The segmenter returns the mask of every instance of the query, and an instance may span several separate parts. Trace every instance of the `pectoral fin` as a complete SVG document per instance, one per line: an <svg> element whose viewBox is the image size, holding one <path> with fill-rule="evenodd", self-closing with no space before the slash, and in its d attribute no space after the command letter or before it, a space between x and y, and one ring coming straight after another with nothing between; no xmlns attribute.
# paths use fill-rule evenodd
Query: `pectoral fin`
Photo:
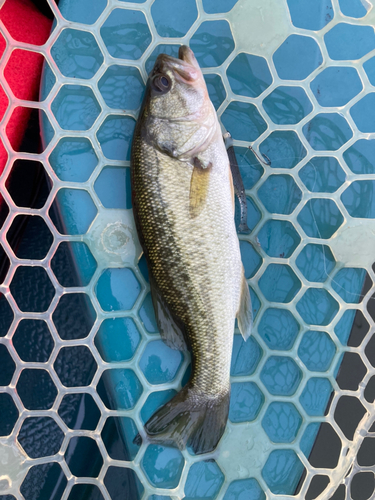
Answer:
<svg viewBox="0 0 375 500"><path fill-rule="evenodd" d="M187 348L182 329L178 326L172 317L166 304L153 281L153 280L150 276L150 283L151 293L157 321L161 337L167 346L175 350L187 351Z"/></svg>
<svg viewBox="0 0 375 500"><path fill-rule="evenodd" d="M238 323L239 329L245 341L247 340L251 333L253 320L252 315L252 308L251 299L248 286L245 278L243 275L242 283L242 287L240 301L240 305L236 316Z"/></svg>
<svg viewBox="0 0 375 500"><path fill-rule="evenodd" d="M207 198L209 183L209 178L212 165L210 162L205 168L198 158L194 158L194 166L191 179L190 188L190 214L192 218L197 217L201 212L205 204Z"/></svg>

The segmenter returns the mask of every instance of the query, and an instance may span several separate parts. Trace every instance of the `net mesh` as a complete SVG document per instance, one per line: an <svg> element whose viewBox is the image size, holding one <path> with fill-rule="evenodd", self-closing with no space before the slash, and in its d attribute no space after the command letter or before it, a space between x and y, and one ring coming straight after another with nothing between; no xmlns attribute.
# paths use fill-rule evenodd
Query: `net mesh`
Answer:
<svg viewBox="0 0 375 500"><path fill-rule="evenodd" d="M375 65L374 10L371 2L268 0L203 0L126 2L113 0L74 4L61 0L59 6L48 0L55 19L50 38L41 46L16 41L1 20L0 28L7 45L1 59L1 86L9 101L0 126L7 162L0 180L0 199L3 203L0 252L6 265L0 269L1 355L0 393L3 416L0 441L0 499L38 499L43 486L52 498L128 498L257 500L285 497L358 500L373 495L374 476L373 445L374 287L375 149L373 140ZM153 316L147 273L135 231L130 199L129 147L147 75L158 53L176 54L181 43L190 44L202 66L212 100L224 127L232 134L247 194L249 235L239 235L245 271L251 289L255 331L245 344L236 329L232 366L232 398L227 429L217 451L204 457L144 442L139 447L131 442L149 416L187 382L190 358L162 344ZM45 60L41 101L26 101L14 94L6 73L17 51L31 51ZM20 207L10 179L20 160L28 160L30 169L41 164L48 177L48 194L40 207ZM11 120L25 109L37 110L42 125L43 152L24 151L11 142ZM44 252L31 240L20 246L11 242L20 217L46 242ZM92 421L73 425L68 421L69 405L84 404ZM116 432L126 454L107 437ZM79 320L70 313L78 303L83 313ZM344 416L349 413L355 414L349 425Z"/></svg>

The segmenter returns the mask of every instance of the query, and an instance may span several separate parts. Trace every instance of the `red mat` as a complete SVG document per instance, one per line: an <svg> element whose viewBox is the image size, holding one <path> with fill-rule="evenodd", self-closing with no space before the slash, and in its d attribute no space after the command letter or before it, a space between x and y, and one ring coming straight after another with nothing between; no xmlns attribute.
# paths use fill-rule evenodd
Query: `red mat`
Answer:
<svg viewBox="0 0 375 500"><path fill-rule="evenodd" d="M41 14L35 6L28 0L6 0L0 11L0 19L14 40L36 45L43 45L47 40L51 31L52 21ZM1 76L1 84L5 78L13 93L17 98L25 100L38 100L41 73L44 57L36 52L15 49L12 54L4 70L4 76ZM6 132L13 149L17 151L22 141L32 109L20 106L15 108L6 126ZM0 120L2 119L8 104L8 98L0 85ZM0 175L3 171L7 158L7 154L1 142L0 147ZM0 57L5 49L5 39L0 35Z"/></svg>

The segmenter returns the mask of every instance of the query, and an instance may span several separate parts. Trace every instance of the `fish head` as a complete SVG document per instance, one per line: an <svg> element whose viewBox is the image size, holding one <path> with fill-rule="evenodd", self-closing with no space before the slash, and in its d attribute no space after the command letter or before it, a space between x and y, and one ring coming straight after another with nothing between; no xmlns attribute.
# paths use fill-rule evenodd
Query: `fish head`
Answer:
<svg viewBox="0 0 375 500"><path fill-rule="evenodd" d="M192 50L186 46L181 46L179 50L179 57L175 58L165 54L159 54L149 78L143 108L140 118L140 126L144 137L157 149L163 153L183 161L191 162L198 153L206 148L215 134L221 134L220 128L215 109L209 98L206 84L201 70Z"/></svg>
<svg viewBox="0 0 375 500"><path fill-rule="evenodd" d="M148 114L156 118L175 120L192 117L203 113L210 102L205 81L201 70L193 52L189 47L184 45L179 48L178 59L165 54L160 54L157 58L154 66L149 76L148 89Z"/></svg>

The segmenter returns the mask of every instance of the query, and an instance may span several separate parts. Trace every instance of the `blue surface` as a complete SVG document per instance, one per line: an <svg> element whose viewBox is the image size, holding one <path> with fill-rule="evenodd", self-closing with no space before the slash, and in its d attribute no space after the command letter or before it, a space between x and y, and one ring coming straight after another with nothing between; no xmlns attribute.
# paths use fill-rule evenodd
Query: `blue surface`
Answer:
<svg viewBox="0 0 375 500"><path fill-rule="evenodd" d="M140 105L142 100L145 87L140 73L138 69L133 67L126 67L118 65L111 65L98 82L98 88L106 103L110 107L116 109L136 110Z"/></svg>
<svg viewBox="0 0 375 500"><path fill-rule="evenodd" d="M365 181L355 181L345 190L341 196L342 201L351 216L357 218L375 218L375 181L371 180Z"/></svg>
<svg viewBox="0 0 375 500"><path fill-rule="evenodd" d="M270 257L289 258L300 243L301 238L294 227L289 221L271 219L266 222L258 234L258 238L262 248Z"/></svg>
<svg viewBox="0 0 375 500"><path fill-rule="evenodd" d="M287 0L289 9L294 26L305 29L317 31L325 27L333 18L334 13L333 10L331 0Z"/></svg>
<svg viewBox="0 0 375 500"><path fill-rule="evenodd" d="M94 188L101 202L105 208L122 209L129 209L132 207L131 198L130 168L112 167L108 166L103 169L94 184Z"/></svg>
<svg viewBox="0 0 375 500"><path fill-rule="evenodd" d="M350 113L358 128L362 132L375 132L375 119L373 114L371 111L375 104L375 93L369 93L359 101L351 107Z"/></svg>
<svg viewBox="0 0 375 500"><path fill-rule="evenodd" d="M204 11L209 14L220 13L225 13L231 10L237 2L239 0L202 0Z"/></svg>
<svg viewBox="0 0 375 500"><path fill-rule="evenodd" d="M117 268L113 269L108 269L102 274L97 283L96 292L99 302L103 310L107 311L130 310L133 306L141 290L141 286L133 272L130 268Z"/></svg>
<svg viewBox="0 0 375 500"><path fill-rule="evenodd" d="M244 266L245 274L246 279L253 277L261 266L263 260L250 243L246 241L240 241L240 248L242 261Z"/></svg>
<svg viewBox="0 0 375 500"><path fill-rule="evenodd" d="M231 130L231 134L234 139L246 141L253 141L259 137L267 128L266 124L255 105L238 101L232 101L228 106L224 112L221 119L226 129Z"/></svg>
<svg viewBox="0 0 375 500"><path fill-rule="evenodd" d="M153 485L160 488L173 489L178 485L184 463L184 459L179 450L158 445L149 445L144 455L142 462L142 467L148 478Z"/></svg>
<svg viewBox="0 0 375 500"><path fill-rule="evenodd" d="M331 67L324 70L311 82L310 86L319 104L324 107L340 107L346 104L362 90L363 86L356 69L351 67L343 67ZM330 91L334 88L335 92Z"/></svg>
<svg viewBox="0 0 375 500"><path fill-rule="evenodd" d="M366 15L367 14L367 10L365 6L362 2L361 0L339 0L340 9L343 15L350 17L356 18L360 18Z"/></svg>
<svg viewBox="0 0 375 500"><path fill-rule="evenodd" d="M292 403L280 402L273 402L270 403L262 420L262 426L272 442L277 443L292 443L296 438L302 422L302 417L296 408Z"/></svg>
<svg viewBox="0 0 375 500"><path fill-rule="evenodd" d="M264 402L264 396L258 386L253 382L238 382L240 383L233 382L231 389L231 397L229 413L229 417L230 421L235 423L242 422L247 422L255 420Z"/></svg>
<svg viewBox="0 0 375 500"><path fill-rule="evenodd" d="M245 189L251 189L256 183L260 178L264 172L264 168L262 166L259 161L251 150L247 148L235 146L234 149Z"/></svg>
<svg viewBox="0 0 375 500"><path fill-rule="evenodd" d="M373 57L363 63L363 67L368 77L371 84L374 85L375 83L375 58Z"/></svg>
<svg viewBox="0 0 375 500"><path fill-rule="evenodd" d="M313 71L322 64L323 59L318 45L314 39L308 36L294 35L290 35L287 39L275 52L273 56L274 63L278 74L281 79L300 80L304 79Z"/></svg>
<svg viewBox="0 0 375 500"><path fill-rule="evenodd" d="M151 35L143 13L136 10L114 9L103 24L100 30L101 36L106 46L108 51L113 58L135 60L140 58L143 53L151 42Z"/></svg>
<svg viewBox="0 0 375 500"><path fill-rule="evenodd" d="M133 461L139 450L139 444L133 443L134 439L138 433L138 430L133 420L128 417L108 417L101 433L102 439L108 453L109 457L115 460L126 461Z"/></svg>
<svg viewBox="0 0 375 500"><path fill-rule="evenodd" d="M298 356L310 371L324 372L328 370L332 362L334 356L336 352L336 348L334 342L326 332L316 331L309 331L304 334L298 349Z"/></svg>
<svg viewBox="0 0 375 500"><path fill-rule="evenodd" d="M300 402L307 414L311 416L323 416L325 412L330 397L333 390L332 386L329 380L325 378L312 377L308 380L304 389L300 397ZM311 438L308 440L311 445ZM301 442L301 448L303 445L301 440Z"/></svg>
<svg viewBox="0 0 375 500"><path fill-rule="evenodd" d="M169 0L155 0L151 7L151 14L155 23L156 29L159 35L163 37L183 37L191 27L198 15L198 13L195 0L174 0L172 9Z"/></svg>
<svg viewBox="0 0 375 500"><path fill-rule="evenodd" d="M224 496L224 500L265 500L266 498L265 494L259 485L255 478L249 478L251 479L236 480L231 483L228 488Z"/></svg>
<svg viewBox="0 0 375 500"><path fill-rule="evenodd" d="M293 168L306 156L307 152L297 135L294 131L280 130L276 130L269 135L260 145L259 149L261 153L266 155L271 160L271 168L280 168L289 169Z"/></svg>
<svg viewBox="0 0 375 500"><path fill-rule="evenodd" d="M102 54L93 35L87 32L74 29L67 29L62 31L51 49L51 54L62 74L67 77L89 79L94 76L103 63L104 59Z"/></svg>
<svg viewBox="0 0 375 500"><path fill-rule="evenodd" d="M59 91L57 96L50 107L62 129L67 130L83 131L91 128L99 114L101 110L91 89L81 85L64 85Z"/></svg>
<svg viewBox="0 0 375 500"><path fill-rule="evenodd" d="M144 405L141 410L141 418L144 423L148 422L147 421L156 411L158 409L172 399L172 398L176 393L176 391L172 389L169 390L159 391L151 393L148 397Z"/></svg>
<svg viewBox="0 0 375 500"><path fill-rule="evenodd" d="M204 77L207 87L210 99L214 105L216 110L220 107L226 97L226 92L221 78L219 75L211 74L205 74Z"/></svg>
<svg viewBox="0 0 375 500"><path fill-rule="evenodd" d="M296 454L293 450L274 450L270 454L262 471L262 475L269 487L272 493L277 494L289 494L290 492L294 492L304 468L303 465Z"/></svg>
<svg viewBox="0 0 375 500"><path fill-rule="evenodd" d="M88 192L80 189L61 188L57 194L54 203L57 209L60 209L63 220L63 225L60 231L63 234L79 235L86 233L97 213L97 209Z"/></svg>
<svg viewBox="0 0 375 500"><path fill-rule="evenodd" d="M347 328L347 324L353 324L354 318L356 313L356 309L350 309L346 311L345 311L343 315L339 321L336 325L334 330L342 345L347 345L347 344L349 337L350 332Z"/></svg>
<svg viewBox="0 0 375 500"><path fill-rule="evenodd" d="M367 139L361 139L357 141L343 153L344 159L350 170L357 174L371 174L375 173L375 140Z"/></svg>
<svg viewBox="0 0 375 500"><path fill-rule="evenodd" d="M261 213L259 209L253 199L248 196L246 197L247 207L247 224L250 230L252 231L260 220L261 218ZM235 201L236 211L235 219L236 227L238 228L240 221L240 216L239 218L240 211L238 208L239 203L237 198Z"/></svg>
<svg viewBox="0 0 375 500"><path fill-rule="evenodd" d="M303 133L313 149L319 151L333 151L337 150L347 142L353 135L352 130L344 117L337 113L322 113L317 115L303 127Z"/></svg>
<svg viewBox="0 0 375 500"><path fill-rule="evenodd" d="M285 356L270 356L267 360L263 367L260 377L267 389L272 395L289 396L295 393L302 379L302 373L299 367L291 357Z"/></svg>
<svg viewBox="0 0 375 500"><path fill-rule="evenodd" d="M354 60L359 59L375 48L375 34L373 28L369 26L361 26L344 23L338 23L333 29L326 33L324 37L329 56L334 60Z"/></svg>
<svg viewBox="0 0 375 500"><path fill-rule="evenodd" d="M333 320L339 310L339 305L337 302L327 290L318 288L309 288L297 304L296 309L307 324L326 326Z"/></svg>
<svg viewBox="0 0 375 500"><path fill-rule="evenodd" d="M234 43L230 27L227 21L222 20L220 21L207 21L202 23L191 39L189 44L195 55L201 68L210 67L215 67L221 65L224 61L234 49Z"/></svg>
<svg viewBox="0 0 375 500"><path fill-rule="evenodd" d="M288 175L277 175L270 175L258 191L258 196L267 210L273 214L291 214L300 202L302 197L302 192L295 182L292 176Z"/></svg>
<svg viewBox="0 0 375 500"><path fill-rule="evenodd" d="M228 67L227 72L228 79L232 90L235 94L251 97L257 97L270 86L273 80L266 60L265 58L245 53L239 53Z"/></svg>
<svg viewBox="0 0 375 500"><path fill-rule="evenodd" d="M327 239L331 237L343 223L344 219L340 211L334 201L330 199L319 198L309 200L299 214L297 218L298 221L307 235L311 237Z"/></svg>
<svg viewBox="0 0 375 500"><path fill-rule="evenodd" d="M123 116L111 115L105 119L97 133L97 136L103 152L106 157L111 160L130 160L130 149L131 139L133 135L135 126L135 120L128 116Z"/></svg>
<svg viewBox="0 0 375 500"><path fill-rule="evenodd" d="M172 381L177 373L181 364L183 357L181 352L170 348L161 340L157 340L148 343L139 363L140 368L148 381L152 384L162 384Z"/></svg>
<svg viewBox="0 0 375 500"><path fill-rule="evenodd" d="M194 463L190 468L185 486L185 500L214 500L224 481L224 476L220 469L215 462L210 463L204 462Z"/></svg>
<svg viewBox="0 0 375 500"><path fill-rule="evenodd" d="M100 395L109 409L115 410L120 409L126 410L134 407L143 391L143 387L133 370L129 369L114 368L103 371L102 378L108 394L104 395L102 392Z"/></svg>
<svg viewBox="0 0 375 500"><path fill-rule="evenodd" d="M107 0L95 0L95 3L91 0L80 0L80 2L76 2L76 0L65 0L59 4L59 8L62 15L69 21L78 22L90 25L96 22L96 21L102 12L107 3Z"/></svg>
<svg viewBox="0 0 375 500"><path fill-rule="evenodd" d="M301 287L301 282L290 266L281 264L269 264L269 265L259 281L259 286L266 299L272 302L287 303L291 302Z"/></svg>
<svg viewBox="0 0 375 500"><path fill-rule="evenodd" d="M60 140L58 144L54 149L49 157L49 161L56 174L61 180L71 182L84 182L88 180L98 163L98 159L91 143L88 139L84 138L70 137L65 137ZM79 169L76 168L78 161L80 165Z"/></svg>
<svg viewBox="0 0 375 500"><path fill-rule="evenodd" d="M263 351L252 335L245 343L242 335L235 334L234 336L231 369L231 376L244 376L253 374L257 367L263 354Z"/></svg>
<svg viewBox="0 0 375 500"><path fill-rule="evenodd" d="M300 87L296 87L280 86L271 92L263 101L263 107L273 122L280 125L297 124L312 111L313 107L304 89Z"/></svg>
<svg viewBox="0 0 375 500"><path fill-rule="evenodd" d="M87 286L90 282L97 268L97 263L87 245L82 242L67 242L65 241L60 243L51 261L51 268L60 284L65 287L70 287ZM79 275L76 271L76 264L71 257L73 254L78 261L86 262L84 268L80 270Z"/></svg>
<svg viewBox="0 0 375 500"><path fill-rule="evenodd" d="M141 320L147 332L152 333L158 333L158 328L156 320L155 313L152 301L151 293L148 293L143 301L138 313Z"/></svg>
<svg viewBox="0 0 375 500"><path fill-rule="evenodd" d="M95 344L103 360L107 362L112 362L125 361L132 358L141 340L141 336L135 323L132 318L110 318L104 320L101 325L95 338Z"/></svg>
<svg viewBox="0 0 375 500"><path fill-rule="evenodd" d="M333 193L345 182L346 176L337 159L333 157L315 157L307 163L299 172L299 176L307 188L308 189L313 192L326 192Z"/></svg>
<svg viewBox="0 0 375 500"><path fill-rule="evenodd" d="M329 247L325 245L311 244L307 244L303 249L298 256L296 260L296 265L309 282L325 282L328 277L335 266L335 260Z"/></svg>
<svg viewBox="0 0 375 500"><path fill-rule="evenodd" d="M361 293L361 288L366 276L366 270L359 268L344 268L339 270L335 276L332 284L332 288L339 294L346 303L358 303L362 300ZM358 289L358 292L353 291Z"/></svg>
<svg viewBox="0 0 375 500"><path fill-rule="evenodd" d="M291 312L285 309L273 308L268 308L264 313L258 327L258 332L271 350L290 350L296 339L300 329L299 325Z"/></svg>
<svg viewBox="0 0 375 500"><path fill-rule="evenodd" d="M312 448L311 443L318 433L320 425L320 423L316 422L312 423L310 423L307 427L301 439L300 443L300 447L301 451L305 454L306 457L308 457L310 453Z"/></svg>

